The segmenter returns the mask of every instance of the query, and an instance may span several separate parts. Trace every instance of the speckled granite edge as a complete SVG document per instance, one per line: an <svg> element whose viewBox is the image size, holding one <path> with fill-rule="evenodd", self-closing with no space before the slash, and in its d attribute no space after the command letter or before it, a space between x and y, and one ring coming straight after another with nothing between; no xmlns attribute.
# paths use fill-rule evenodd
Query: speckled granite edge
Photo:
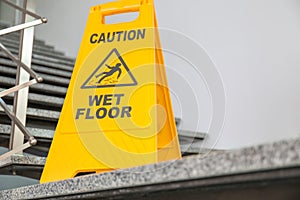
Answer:
<svg viewBox="0 0 300 200"><path fill-rule="evenodd" d="M277 169L289 167L300 167L300 138L297 139L256 146L223 153L215 152L204 156L200 155L187 157L183 159L174 161L161 163L106 173L86 176L67 180L39 185L34 185L0 192L0 199L30 199L70 194L76 194L84 192L100 191L110 189L115 189L125 187L132 187L142 185L149 185L153 184L187 180L192 179L199 179L217 176L259 171L271 169Z"/></svg>
<svg viewBox="0 0 300 200"><path fill-rule="evenodd" d="M8 165L14 164L27 165L38 165L43 166L45 163L46 158L42 157L33 156L21 155L14 155L2 160L0 160L0 168L4 167Z"/></svg>

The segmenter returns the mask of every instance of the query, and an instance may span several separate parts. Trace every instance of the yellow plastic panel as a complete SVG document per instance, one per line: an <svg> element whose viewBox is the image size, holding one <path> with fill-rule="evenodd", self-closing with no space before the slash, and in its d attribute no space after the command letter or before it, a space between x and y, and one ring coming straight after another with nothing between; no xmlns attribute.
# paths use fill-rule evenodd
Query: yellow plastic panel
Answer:
<svg viewBox="0 0 300 200"><path fill-rule="evenodd" d="M74 177L79 173L94 172L99 173L117 169L132 167L172 159L177 159L181 157L168 87L159 39L153 2L145 0L126 0L96 6L91 8L83 38L59 121L56 130L41 179L41 183L66 179ZM129 12L139 12L138 18L131 22L112 24L105 24L105 16Z"/></svg>

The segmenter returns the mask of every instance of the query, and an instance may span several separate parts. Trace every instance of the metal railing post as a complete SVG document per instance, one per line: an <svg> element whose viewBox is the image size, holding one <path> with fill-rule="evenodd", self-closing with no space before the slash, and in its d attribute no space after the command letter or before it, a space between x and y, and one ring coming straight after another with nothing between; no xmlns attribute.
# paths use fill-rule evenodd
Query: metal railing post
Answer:
<svg viewBox="0 0 300 200"><path fill-rule="evenodd" d="M33 47L34 35L34 26L42 24L47 22L47 19L39 16L31 11L27 10L27 0L23 0L23 5L21 6L17 5L9 0L2 0L9 5L22 13L22 20L21 24L17 25L1 30L0 31L0 36L11 33L17 31L21 31L20 37L19 56L18 58L10 52L4 45L0 43L0 48L7 56L9 58L17 64L16 85L10 88L0 92L0 106L12 121L11 126L10 151L0 156L0 160L8 157L13 154L20 153L25 149L37 143L37 140L29 133L25 127L26 119L26 115L28 100L28 94L29 86L42 81L42 77L38 76L31 68L32 51ZM2 97L11 93L15 93L13 107L13 111L11 111L3 100ZM28 141L24 145L24 136ZM30 80L31 76L33 79Z"/></svg>
<svg viewBox="0 0 300 200"><path fill-rule="evenodd" d="M32 53L34 34L34 27L31 27L21 30L20 34L19 57L22 63L31 68L31 63ZM28 100L28 94L29 88L27 87L15 92L13 108L13 111L15 115L20 121L24 126L26 123L26 115ZM16 148L24 143L24 135L20 129L16 125L13 120L11 124L11 128L10 149L12 150ZM19 64L17 68L16 81L16 85L22 84L29 81L30 76ZM22 13L22 18L21 23L32 21L32 17L26 15L26 13ZM22 6L24 9L28 9L28 5L27 0L24 0ZM21 153L23 152L18 152Z"/></svg>

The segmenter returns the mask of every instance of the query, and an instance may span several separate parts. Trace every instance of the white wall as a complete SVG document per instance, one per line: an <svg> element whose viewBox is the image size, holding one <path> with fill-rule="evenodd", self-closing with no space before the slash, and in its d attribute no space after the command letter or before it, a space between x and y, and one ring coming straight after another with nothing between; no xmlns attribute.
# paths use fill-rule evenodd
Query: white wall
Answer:
<svg viewBox="0 0 300 200"><path fill-rule="evenodd" d="M1 1L0 2L0 22L5 24L7 25L16 23L15 22L15 14L14 9L13 9L9 6Z"/></svg>
<svg viewBox="0 0 300 200"><path fill-rule="evenodd" d="M182 1L166 0L156 0L157 17L160 27L172 29L178 31L191 38L205 49L214 63L222 78L226 94L226 118L222 135L217 144L216 148L234 148L298 136L300 135L300 87L300 1L296 0L189 0ZM44 39L49 43L55 45L57 49L66 51L71 56L76 56L84 29L90 5L95 5L108 1L94 0L87 1L75 0L62 0L53 2L52 0L38 0L37 5L37 13L49 17L49 22L46 26L42 26L37 29L37 36ZM181 128L202 131L207 131L212 112L212 107L208 91L205 87L204 79L193 78L192 68L184 61L166 54L166 60L171 88L180 99L183 112L180 112L179 103L174 100L175 114L182 117L182 124ZM189 101L193 94L188 84L192 84L198 99L198 113L193 104L195 100ZM208 145L212 145L218 139L218 133L208 136ZM198 128L194 122L196 116L201 116ZM185 74L185 82L180 81L175 77ZM163 45L171 41L162 41ZM191 50L190 54L196 53Z"/></svg>
<svg viewBox="0 0 300 200"><path fill-rule="evenodd" d="M54 45L57 49L62 50L67 53L68 56L76 57L81 40L84 30L90 7L94 5L97 5L103 2L109 2L107 1L91 0L87 1L77 0L59 0L54 2L50 0L36 0L37 14L47 17L49 21L46 25L41 26L37 28L37 37L41 38L45 38L49 43Z"/></svg>

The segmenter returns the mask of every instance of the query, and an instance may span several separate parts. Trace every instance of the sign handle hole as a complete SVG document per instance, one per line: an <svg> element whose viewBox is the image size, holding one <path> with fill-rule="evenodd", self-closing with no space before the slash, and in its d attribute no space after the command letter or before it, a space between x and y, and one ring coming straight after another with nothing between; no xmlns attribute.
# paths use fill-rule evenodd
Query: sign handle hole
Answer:
<svg viewBox="0 0 300 200"><path fill-rule="evenodd" d="M128 12L126 13L116 14L104 16L103 19L103 23L106 24L115 24L127 22L131 22L136 20L139 16L139 12Z"/></svg>

